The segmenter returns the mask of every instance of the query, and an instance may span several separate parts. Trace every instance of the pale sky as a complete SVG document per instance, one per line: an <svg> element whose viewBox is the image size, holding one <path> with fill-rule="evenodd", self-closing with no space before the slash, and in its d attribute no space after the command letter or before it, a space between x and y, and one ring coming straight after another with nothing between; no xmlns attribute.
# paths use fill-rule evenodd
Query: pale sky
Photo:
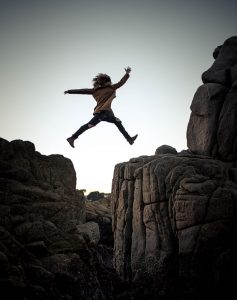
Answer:
<svg viewBox="0 0 237 300"><path fill-rule="evenodd" d="M115 164L143 155L152 155L159 146L166 144L174 147L179 151L187 149L186 132L193 95L201 84L201 74L213 64L212 51L228 38L237 34L237 1L149 0L118 0L93 0L0 0L0 68L0 99L1 103L0 118L1 137L9 141L19 139L34 142L37 151L44 155L59 154L72 159L77 175L77 188L90 191L110 192ZM63 95L66 89L92 88L92 78L99 73L110 74L113 84L121 79L127 66L132 68L131 76L125 85L118 90L112 106L115 115L120 118L130 135L138 134L138 138L131 147L114 125L103 122L87 131L76 140L74 150L65 140L80 127L91 119L96 104L93 98L87 95Z"/></svg>

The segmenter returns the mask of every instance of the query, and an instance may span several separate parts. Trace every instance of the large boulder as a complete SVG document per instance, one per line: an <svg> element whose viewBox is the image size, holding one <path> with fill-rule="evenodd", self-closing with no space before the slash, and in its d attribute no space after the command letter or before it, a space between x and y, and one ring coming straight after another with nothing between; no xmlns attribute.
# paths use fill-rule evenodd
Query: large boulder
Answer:
<svg viewBox="0 0 237 300"><path fill-rule="evenodd" d="M218 83L225 86L231 86L237 79L237 36L234 36L227 39L222 45L217 47L214 52L213 56L215 60L212 66L206 71L202 75L202 79L204 83Z"/></svg>
<svg viewBox="0 0 237 300"><path fill-rule="evenodd" d="M113 248L113 242L112 221L112 217L110 204L110 200L108 199L104 199L100 201L87 201L85 202L86 212L86 220L88 223L91 222L95 222L98 224L99 228L100 239L99 241L105 245L109 246L109 247Z"/></svg>
<svg viewBox="0 0 237 300"><path fill-rule="evenodd" d="M112 207L114 239L114 265L121 279L135 284L143 298L160 299L230 299L237 296L236 284L237 256L237 210L236 206L237 200L237 102L237 37L232 37L216 48L213 54L215 61L209 70L202 74L203 84L196 91L191 106L191 114L187 129L187 141L188 149L179 153L172 147L165 145L158 147L154 156L141 156L119 164L115 165L112 189Z"/></svg>
<svg viewBox="0 0 237 300"><path fill-rule="evenodd" d="M204 85L200 86L194 96L191 106L191 114L187 130L187 146L192 153L204 155L227 161L234 161L237 157L236 145L237 141L237 107L236 103L237 93L237 37L231 37L225 41L223 45L217 48L214 54L215 60L213 64L207 71L203 73L202 77Z"/></svg>
<svg viewBox="0 0 237 300"><path fill-rule="evenodd" d="M53 155L45 156L36 151L34 146L31 142L19 140L9 141L0 138L0 289L4 299L21 300L29 300L98 299L107 299L112 293L112 281L115 273L107 267L103 260L105 253L110 253L100 245L100 234L98 222L86 222L86 213L84 195L82 191L76 190L76 174L72 162L61 155Z"/></svg>
<svg viewBox="0 0 237 300"><path fill-rule="evenodd" d="M215 291L223 291L227 288L234 289L234 276L233 271L237 266L237 256L232 257L237 245L237 226L235 221L237 216L236 204L237 198L237 180L228 174L236 174L237 170L235 164L229 164L203 156L177 154L179 155L165 155L148 159L135 159L115 166L112 195L113 199L114 260L114 264L118 273L123 280L142 283L146 280L153 283L153 287L173 297L179 288L178 282L187 288L190 292L189 297L196 293L200 298ZM230 281L226 283L221 280L230 275ZM223 258L228 262L223 269Z"/></svg>

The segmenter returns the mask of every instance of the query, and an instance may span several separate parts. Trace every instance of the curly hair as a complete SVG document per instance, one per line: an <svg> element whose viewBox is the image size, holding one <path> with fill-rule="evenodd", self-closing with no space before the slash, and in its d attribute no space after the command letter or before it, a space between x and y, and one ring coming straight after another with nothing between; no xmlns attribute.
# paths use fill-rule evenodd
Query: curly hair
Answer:
<svg viewBox="0 0 237 300"><path fill-rule="evenodd" d="M99 73L96 77L94 77L92 81L93 83L94 88L102 87L108 85L106 84L111 84L111 80L110 76L106 75L108 74Z"/></svg>

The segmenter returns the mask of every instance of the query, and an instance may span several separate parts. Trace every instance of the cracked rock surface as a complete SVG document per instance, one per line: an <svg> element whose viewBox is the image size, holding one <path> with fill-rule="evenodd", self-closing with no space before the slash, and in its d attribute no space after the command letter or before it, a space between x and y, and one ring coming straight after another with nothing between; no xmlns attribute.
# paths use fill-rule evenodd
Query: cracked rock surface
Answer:
<svg viewBox="0 0 237 300"><path fill-rule="evenodd" d="M187 129L187 143L188 149L179 153L172 147L165 145L158 148L153 156L141 156L119 164L115 165L112 189L112 204L114 240L114 265L119 275L124 281L136 283L142 287L151 288L150 296L170 297L170 299L204 299L208 296L217 299L232 297L231 293L237 295L236 287L237 253L237 153L236 149L237 129L237 78L236 74L237 58L237 37L232 37L214 51L215 60L212 66L202 75L203 85L198 88L191 105L191 114Z"/></svg>

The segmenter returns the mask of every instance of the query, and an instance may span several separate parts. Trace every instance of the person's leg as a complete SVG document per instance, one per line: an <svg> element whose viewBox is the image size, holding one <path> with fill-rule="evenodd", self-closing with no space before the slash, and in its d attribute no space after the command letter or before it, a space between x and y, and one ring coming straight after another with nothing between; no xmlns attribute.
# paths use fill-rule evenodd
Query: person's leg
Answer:
<svg viewBox="0 0 237 300"><path fill-rule="evenodd" d="M128 134L123 125L120 119L114 116L113 112L108 111L105 116L103 120L104 121L106 121L115 124L119 130L123 135L128 142L132 145L137 137L137 135L136 135L132 137Z"/></svg>
<svg viewBox="0 0 237 300"><path fill-rule="evenodd" d="M74 148L74 143L75 139L77 139L79 135L80 135L87 130L95 126L102 120L103 114L96 114L89 122L81 126L71 137L67 138L67 140L72 147Z"/></svg>

